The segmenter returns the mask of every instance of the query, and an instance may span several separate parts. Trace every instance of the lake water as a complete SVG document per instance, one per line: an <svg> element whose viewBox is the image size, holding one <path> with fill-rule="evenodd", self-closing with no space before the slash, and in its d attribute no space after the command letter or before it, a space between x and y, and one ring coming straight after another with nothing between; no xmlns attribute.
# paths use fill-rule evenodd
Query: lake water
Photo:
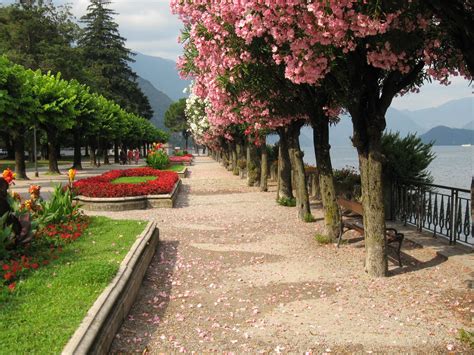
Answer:
<svg viewBox="0 0 474 355"><path fill-rule="evenodd" d="M436 184L466 189L470 190L472 177L474 174L474 146L467 147L455 146L434 146L433 149L436 155L435 160L430 164L429 168ZM333 168L338 169L350 166L358 168L357 152L353 147L345 146L335 146L331 148L331 156ZM309 164L315 165L315 156L313 147L303 147L305 154L305 162Z"/></svg>

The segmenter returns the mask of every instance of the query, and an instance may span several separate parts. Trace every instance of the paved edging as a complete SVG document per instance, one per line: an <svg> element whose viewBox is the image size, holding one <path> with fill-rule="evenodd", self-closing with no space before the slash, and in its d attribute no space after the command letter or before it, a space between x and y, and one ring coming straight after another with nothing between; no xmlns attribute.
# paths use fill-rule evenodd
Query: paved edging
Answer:
<svg viewBox="0 0 474 355"><path fill-rule="evenodd" d="M90 309L78 328L63 350L61 354L103 354L107 353L116 333L127 315L137 295L146 271L156 251L159 241L159 231L155 222L149 222L145 229L133 245L120 266L118 273L109 285L98 298Z"/></svg>

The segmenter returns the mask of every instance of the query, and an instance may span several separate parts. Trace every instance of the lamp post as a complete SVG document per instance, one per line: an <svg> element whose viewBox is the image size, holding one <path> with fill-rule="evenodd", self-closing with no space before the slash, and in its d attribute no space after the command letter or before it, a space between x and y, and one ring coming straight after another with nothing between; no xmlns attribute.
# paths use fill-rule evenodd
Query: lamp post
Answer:
<svg viewBox="0 0 474 355"><path fill-rule="evenodd" d="M34 155L35 173L35 177L39 177L38 169L37 154L37 145L36 128L36 124L33 129L34 142L33 147L34 145Z"/></svg>

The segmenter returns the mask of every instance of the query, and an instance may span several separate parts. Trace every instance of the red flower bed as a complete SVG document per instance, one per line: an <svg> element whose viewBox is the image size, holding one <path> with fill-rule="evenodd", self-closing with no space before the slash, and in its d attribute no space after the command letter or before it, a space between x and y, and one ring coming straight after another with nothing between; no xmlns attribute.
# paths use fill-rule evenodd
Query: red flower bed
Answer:
<svg viewBox="0 0 474 355"><path fill-rule="evenodd" d="M173 156L169 157L169 161L173 163L191 162L193 157L192 155L188 154L189 155L181 156Z"/></svg>
<svg viewBox="0 0 474 355"><path fill-rule="evenodd" d="M17 280L22 276L41 267L49 264L51 260L59 259L58 253L62 252L62 244L75 241L77 238L81 237L88 224L87 218L79 218L76 220L71 220L66 223L58 225L49 225L37 232L35 237L47 244L51 243L48 250L37 251L27 247L21 254L15 255L7 260L0 260L0 290L4 285L11 291L15 290Z"/></svg>
<svg viewBox="0 0 474 355"><path fill-rule="evenodd" d="M171 193L175 184L179 178L177 172L166 171L162 171L147 167L143 168L138 168L122 170L113 170L98 176L88 178L80 180L73 184L76 194L88 197L125 197L164 194ZM115 184L111 182L121 177L135 177L137 176L156 176L158 179L136 184L125 183Z"/></svg>

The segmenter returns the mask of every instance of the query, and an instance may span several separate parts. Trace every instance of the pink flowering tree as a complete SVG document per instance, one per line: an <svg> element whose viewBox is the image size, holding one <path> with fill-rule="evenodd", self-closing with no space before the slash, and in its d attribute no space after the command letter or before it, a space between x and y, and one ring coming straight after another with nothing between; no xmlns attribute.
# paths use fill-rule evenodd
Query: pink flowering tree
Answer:
<svg viewBox="0 0 474 355"><path fill-rule="evenodd" d="M297 84L305 84L318 87L330 75L338 91L339 100L352 117L354 131L353 142L358 151L362 184L366 253L365 270L372 276L386 276L388 268L387 264L385 230L385 215L383 199L381 136L386 125L385 114L395 96L416 90L428 77L449 84L449 75L467 75L464 58L459 46L426 2L421 0L399 1L336 0L320 1L293 0L289 1L246 1L224 2L219 1L189 2L174 0L173 4L182 17L190 23L199 23L216 35L196 44L201 56L198 61L212 59L214 65L222 69L234 67L236 58L230 49L226 52L216 51L208 58L204 58L210 47L219 45L220 39L230 34L225 24L233 24L236 34L250 47L262 41L271 46L272 57L276 64L284 66L286 78ZM250 55L242 53L237 61L249 60ZM198 33L200 28L192 28Z"/></svg>
<svg viewBox="0 0 474 355"><path fill-rule="evenodd" d="M228 23L220 23L218 27L210 26L204 27L202 20L206 15L205 11L197 18L199 22L185 22L188 26L185 36L186 42L184 59L182 63L183 72L192 74L196 81L195 92L209 101L212 109L207 112L211 126L222 128L226 133L225 137L233 137L229 140L233 158L236 154L234 146L239 147L241 135L229 131L229 127L245 127L245 135L251 144L247 145L247 159L248 182L250 186L259 185L262 191L267 191L266 179L268 167L266 149L262 149L260 162L254 144L258 146L265 143L265 136L268 132L277 130L280 135L280 178L279 199L293 199L291 180L291 160L296 172L297 192L296 196L299 218L304 219L310 215L310 207L303 161L303 157L298 138L300 130L307 118L305 113L295 101L300 99L295 84L284 78L282 67L273 62L270 47L264 43L249 49L243 40L237 37L234 31ZM222 33L223 28L227 29L227 36L217 41L218 33ZM224 55L228 56L225 63L209 59L220 58ZM200 11L204 10L199 6L194 9ZM205 83L199 88L199 83Z"/></svg>
<svg viewBox="0 0 474 355"><path fill-rule="evenodd" d="M273 58L278 63L284 63L286 77L296 83L304 83L317 86L330 74L336 80L341 101L351 115L354 129L353 142L358 151L362 184L366 249L366 271L373 276L385 276L387 272L385 229L385 215L383 199L381 136L386 125L385 114L395 96L417 88L427 76L448 84L450 75L466 74L462 56L423 1L362 1L358 0L318 1L294 1L285 2L243 2L225 10L242 15L237 25L240 29L238 33L248 44L263 38L273 43Z"/></svg>

